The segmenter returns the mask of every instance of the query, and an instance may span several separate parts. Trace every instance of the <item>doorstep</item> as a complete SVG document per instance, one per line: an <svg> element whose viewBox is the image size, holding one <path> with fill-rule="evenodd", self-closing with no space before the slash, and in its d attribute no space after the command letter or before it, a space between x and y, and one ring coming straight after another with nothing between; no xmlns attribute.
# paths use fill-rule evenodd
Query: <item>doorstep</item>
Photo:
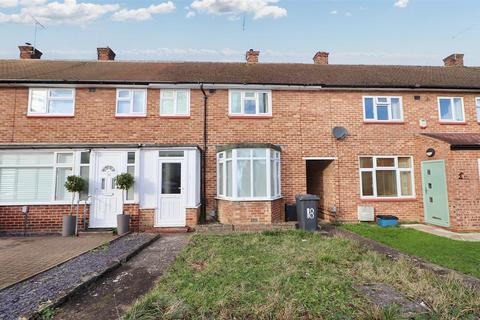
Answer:
<svg viewBox="0 0 480 320"><path fill-rule="evenodd" d="M405 228L409 228L428 233L434 235L447 238L454 240L471 241L475 242L480 241L480 233L460 233L454 232L434 226L421 224L402 224L401 227Z"/></svg>

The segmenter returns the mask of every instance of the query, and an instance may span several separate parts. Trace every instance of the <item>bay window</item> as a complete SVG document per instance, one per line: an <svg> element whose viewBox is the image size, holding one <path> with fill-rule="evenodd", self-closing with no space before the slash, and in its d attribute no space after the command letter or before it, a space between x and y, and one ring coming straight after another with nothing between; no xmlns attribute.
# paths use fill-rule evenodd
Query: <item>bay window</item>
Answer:
<svg viewBox="0 0 480 320"><path fill-rule="evenodd" d="M271 107L271 91L251 91L229 90L229 114L235 116L235 115L244 116L269 116L272 114Z"/></svg>
<svg viewBox="0 0 480 320"><path fill-rule="evenodd" d="M71 194L65 189L64 184L68 176L73 174L74 152L10 152L12 153L0 152L0 204L11 203L63 203L71 201Z"/></svg>
<svg viewBox="0 0 480 320"><path fill-rule="evenodd" d="M33 116L73 116L74 114L75 90L68 88L31 88L29 91L29 96L28 115Z"/></svg>
<svg viewBox="0 0 480 320"><path fill-rule="evenodd" d="M223 151L217 154L217 193L219 198L228 198L240 200L259 199L274 199L280 197L281 193L280 186L281 181L280 172L280 152L269 148L240 148Z"/></svg>
<svg viewBox="0 0 480 320"><path fill-rule="evenodd" d="M360 171L360 178L361 194L362 198L409 198L414 197L413 166L413 161L412 157L403 157L380 156L376 157L359 157Z"/></svg>

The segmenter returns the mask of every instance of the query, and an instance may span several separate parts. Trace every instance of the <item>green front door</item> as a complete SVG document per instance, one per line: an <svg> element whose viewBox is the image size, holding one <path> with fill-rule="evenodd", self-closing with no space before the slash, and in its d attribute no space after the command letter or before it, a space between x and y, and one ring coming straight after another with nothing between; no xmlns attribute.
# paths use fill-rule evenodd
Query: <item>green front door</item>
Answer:
<svg viewBox="0 0 480 320"><path fill-rule="evenodd" d="M445 170L445 160L434 160L432 161L425 161L421 162L423 186L425 222L431 224L445 227L449 227L449 214L448 203L447 186Z"/></svg>

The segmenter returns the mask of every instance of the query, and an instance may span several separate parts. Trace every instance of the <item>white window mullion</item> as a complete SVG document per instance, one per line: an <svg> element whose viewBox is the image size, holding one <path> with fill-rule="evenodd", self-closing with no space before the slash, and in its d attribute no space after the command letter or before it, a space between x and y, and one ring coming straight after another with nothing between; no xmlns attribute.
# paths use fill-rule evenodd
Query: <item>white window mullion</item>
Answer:
<svg viewBox="0 0 480 320"><path fill-rule="evenodd" d="M272 162L274 166L275 164L275 160L272 161L272 158L271 149L267 149L266 152L266 186L267 196L270 197L274 196L274 194L275 192L271 190L272 168Z"/></svg>
<svg viewBox="0 0 480 320"><path fill-rule="evenodd" d="M232 197L234 198L238 198L237 185L237 151L238 150L234 149L232 151Z"/></svg>

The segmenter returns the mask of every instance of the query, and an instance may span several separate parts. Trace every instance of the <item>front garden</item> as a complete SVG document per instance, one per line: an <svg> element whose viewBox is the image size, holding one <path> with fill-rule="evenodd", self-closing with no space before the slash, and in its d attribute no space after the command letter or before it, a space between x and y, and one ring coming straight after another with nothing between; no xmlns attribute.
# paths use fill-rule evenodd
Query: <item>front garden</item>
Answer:
<svg viewBox="0 0 480 320"><path fill-rule="evenodd" d="M430 271L417 268L406 260L392 261L384 256L369 250L357 242L337 236L327 237L316 233L271 231L257 234L195 235L189 244L179 256L165 276L161 278L155 289L137 301L125 316L125 319L304 319L399 319L401 315L399 305L378 306L353 287L366 284L386 284L407 299L425 305L427 314L418 315L416 319L475 319L480 312L480 292L464 284L453 275L445 278L436 275Z"/></svg>

